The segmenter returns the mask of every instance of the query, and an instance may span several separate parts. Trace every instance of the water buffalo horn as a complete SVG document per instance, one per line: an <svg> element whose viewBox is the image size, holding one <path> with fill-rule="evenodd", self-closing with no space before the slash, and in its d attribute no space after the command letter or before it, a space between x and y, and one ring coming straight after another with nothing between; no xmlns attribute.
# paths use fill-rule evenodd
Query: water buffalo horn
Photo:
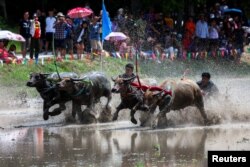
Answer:
<svg viewBox="0 0 250 167"><path fill-rule="evenodd" d="M39 73L42 75L46 76L51 75L51 73Z"/></svg>
<svg viewBox="0 0 250 167"><path fill-rule="evenodd" d="M162 94L164 91L163 89L162 91L161 91L157 93L153 94L153 96L157 96Z"/></svg>
<svg viewBox="0 0 250 167"><path fill-rule="evenodd" d="M82 78L74 79L76 78L69 78L73 81L82 81L86 80L86 77Z"/></svg>

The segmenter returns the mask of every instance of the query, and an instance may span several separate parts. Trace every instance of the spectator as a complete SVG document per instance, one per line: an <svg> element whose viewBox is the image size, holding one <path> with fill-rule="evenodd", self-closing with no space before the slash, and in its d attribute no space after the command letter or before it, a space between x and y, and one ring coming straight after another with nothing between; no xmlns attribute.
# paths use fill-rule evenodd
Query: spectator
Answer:
<svg viewBox="0 0 250 167"><path fill-rule="evenodd" d="M92 53L98 54L99 53L102 51L102 47L101 40L100 36L101 30L102 25L98 21L100 18L96 16L95 16L91 24L90 25L90 37L91 45Z"/></svg>
<svg viewBox="0 0 250 167"><path fill-rule="evenodd" d="M56 18L54 16L53 10L51 10L48 12L49 16L47 17L45 23L46 21L45 36L46 40L45 49L45 54L49 53L48 52L49 44L52 44L53 37L55 32L54 25L56 21Z"/></svg>
<svg viewBox="0 0 250 167"><path fill-rule="evenodd" d="M7 52L7 48L6 50L9 41L4 39L0 39L0 60L5 63L8 64L15 63L13 62L18 61L17 57L15 55L15 45L11 45L10 48L9 52L8 50Z"/></svg>
<svg viewBox="0 0 250 167"><path fill-rule="evenodd" d="M166 54L168 58L169 56L171 60L173 60L175 56L175 54L176 56L179 50L180 52L180 47L178 42L177 39L177 34L175 33L171 33L169 32L167 36L166 34L165 41L165 47L164 51Z"/></svg>
<svg viewBox="0 0 250 167"><path fill-rule="evenodd" d="M67 50L70 55L73 55L73 43L74 35L73 22L71 18L67 17L66 19L67 27L65 31L66 35L65 33L66 39L66 46Z"/></svg>
<svg viewBox="0 0 250 167"><path fill-rule="evenodd" d="M189 17L186 23L185 22L184 30L184 34L183 45L184 49L188 50L191 44L193 39L194 39L195 29L195 24L192 17Z"/></svg>
<svg viewBox="0 0 250 167"><path fill-rule="evenodd" d="M237 51L237 57L235 57L235 59L238 63L240 61L240 57L244 49L244 44L243 46L244 40L244 30L243 30L240 22L238 25L238 28L234 30L234 44L235 48Z"/></svg>
<svg viewBox="0 0 250 167"><path fill-rule="evenodd" d="M174 28L174 20L170 17L170 13L169 15L168 13L164 19L165 22L168 28L171 30Z"/></svg>
<svg viewBox="0 0 250 167"><path fill-rule="evenodd" d="M8 52L6 48L8 44L8 41L3 39L0 39L0 60L4 61L2 62L9 64L7 63L11 63L11 61L8 57Z"/></svg>
<svg viewBox="0 0 250 167"><path fill-rule="evenodd" d="M8 56L12 61L13 62L21 63L21 60L23 59L19 59L16 55L16 45L12 44L11 44L8 51Z"/></svg>
<svg viewBox="0 0 250 167"><path fill-rule="evenodd" d="M228 9L227 0L221 0L220 10L222 15L224 15L224 10Z"/></svg>
<svg viewBox="0 0 250 167"><path fill-rule="evenodd" d="M112 27L111 28L112 32L119 32L120 31L119 26L117 20L117 18L115 18L112 22Z"/></svg>
<svg viewBox="0 0 250 167"><path fill-rule="evenodd" d="M137 31L141 33L137 33L139 39L141 40L145 40L146 38L146 33L145 35L146 31L145 32L147 24L147 23L145 19L144 20L144 16L143 13L141 13L139 18L138 21L137 19L135 23L137 27Z"/></svg>
<svg viewBox="0 0 250 167"><path fill-rule="evenodd" d="M68 27L66 22L65 17L63 14L64 13L59 12L57 15L57 20L54 26L55 30L55 43L56 53L56 57L58 56L58 52L60 52L62 58L65 58L66 50L66 40L65 31L67 28Z"/></svg>
<svg viewBox="0 0 250 167"><path fill-rule="evenodd" d="M31 37L30 54L30 59L33 59L34 48L35 50L35 63L38 64L38 58L40 47L40 43L39 45L41 34L41 26L39 20L38 22L38 18L37 14L34 14L33 16L33 20L31 22L31 26L30 31Z"/></svg>
<svg viewBox="0 0 250 167"><path fill-rule="evenodd" d="M25 38L25 42L23 42L21 46L22 54L23 58L26 58L27 49L29 49L30 45L30 30L31 22L29 20L29 12L25 12L23 16L23 18L20 22L19 27L19 33Z"/></svg>
<svg viewBox="0 0 250 167"><path fill-rule="evenodd" d="M122 32L123 30L124 32L125 24L125 15L124 10L125 9L121 8L119 10L118 8L117 19L118 25Z"/></svg>
<svg viewBox="0 0 250 167"><path fill-rule="evenodd" d="M83 21L81 25L81 27L80 25L76 31L75 36L75 45L77 49L77 55L78 59L81 59L82 55L85 49L86 52L88 50L84 48L90 47L89 46L89 34L88 23L87 21Z"/></svg>
<svg viewBox="0 0 250 167"><path fill-rule="evenodd" d="M200 18L196 24L196 28L194 29L196 29L195 33L198 41L198 46L197 46L200 51L203 51L207 49L205 46L206 46L207 38L209 36L208 31L208 26L203 13L202 15L201 13Z"/></svg>
<svg viewBox="0 0 250 167"><path fill-rule="evenodd" d="M45 48L45 30L46 22L45 24L46 18L46 13L41 11L40 9L37 9L36 13L38 17L38 21L40 22L41 30L40 45L40 51L44 50Z"/></svg>
<svg viewBox="0 0 250 167"><path fill-rule="evenodd" d="M214 56L214 54L215 54L218 48L219 40L219 28L216 23L216 21L214 18L211 23L211 26L209 28L209 44L210 50Z"/></svg>

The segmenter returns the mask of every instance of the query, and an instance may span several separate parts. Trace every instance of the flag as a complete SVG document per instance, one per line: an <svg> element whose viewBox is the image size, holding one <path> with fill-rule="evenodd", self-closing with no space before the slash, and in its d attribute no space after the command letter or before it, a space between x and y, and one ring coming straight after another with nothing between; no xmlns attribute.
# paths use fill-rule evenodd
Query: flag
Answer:
<svg viewBox="0 0 250 167"><path fill-rule="evenodd" d="M111 28L112 24L109 17L107 12L106 9L104 2L104 0L103 0L102 5L102 41L104 40L106 36L110 34L112 32Z"/></svg>

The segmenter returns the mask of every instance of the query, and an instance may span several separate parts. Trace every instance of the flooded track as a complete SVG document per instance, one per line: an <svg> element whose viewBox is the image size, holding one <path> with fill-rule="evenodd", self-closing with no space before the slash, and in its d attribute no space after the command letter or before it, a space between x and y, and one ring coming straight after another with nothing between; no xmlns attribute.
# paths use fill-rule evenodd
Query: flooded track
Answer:
<svg viewBox="0 0 250 167"><path fill-rule="evenodd" d="M0 167L9 167L22 166L39 167L43 166L54 167L72 167L76 166L91 167L162 167L182 166L197 167L207 166L207 150L250 150L250 123L249 96L250 84L249 80L242 80L218 80L219 85L221 92L225 95L228 88L229 98L222 104L218 101L206 103L205 107L208 111L209 116L215 116L221 120L210 126L204 126L199 122L201 118L197 111L170 112L167 115L173 125L163 129L152 129L149 127L142 127L135 125L128 121L120 121L108 123L102 123L87 125L83 125L75 123L65 123L65 113L45 121L42 118L41 102L39 102L30 107L15 109L0 109ZM121 111L121 116L128 120L130 117Z"/></svg>
<svg viewBox="0 0 250 167"><path fill-rule="evenodd" d="M30 127L10 129L0 129L0 167L25 166L58 166L62 167L83 166L126 167L135 166L157 166L161 167L168 166L206 166L207 160L207 150L250 150L250 124L228 124L209 126L208 127L193 125L183 125L180 127L153 130L149 128L144 128L132 125L132 123L126 122L119 122L102 124L88 125L75 125Z"/></svg>

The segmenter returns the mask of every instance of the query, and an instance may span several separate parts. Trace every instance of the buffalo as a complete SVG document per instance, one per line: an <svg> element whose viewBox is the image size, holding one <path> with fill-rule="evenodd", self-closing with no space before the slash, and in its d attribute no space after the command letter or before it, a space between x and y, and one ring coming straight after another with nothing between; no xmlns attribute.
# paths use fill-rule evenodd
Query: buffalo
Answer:
<svg viewBox="0 0 250 167"><path fill-rule="evenodd" d="M33 74L30 74L30 80L25 84L29 87L35 87L44 101L43 104L43 116L44 120L48 120L49 116L54 116L59 115L62 111L66 109L65 103L71 100L67 93L63 91L58 91L54 82L54 79L58 80L58 78L56 78L55 74L31 73ZM60 78L63 77L67 77L78 78L78 75L74 73L70 72L65 72L67 73L60 73ZM54 109L52 112L49 112L50 107L51 107L56 104L59 104L59 108Z"/></svg>
<svg viewBox="0 0 250 167"><path fill-rule="evenodd" d="M207 116L205 112L203 98L201 91L199 87L194 81L187 79L182 79L178 81L166 80L159 86L162 90L163 91L159 91L155 92L147 90L144 95L144 102L147 107L149 107L149 112L153 114L158 105L160 111L156 118L158 118L155 120L158 120L158 125L162 125L162 124L166 123L166 113L170 112L172 110L179 110L184 108L188 106L196 106L199 110L200 113L204 120L204 123L207 124L208 122ZM166 94L164 90L172 91L172 95ZM153 126L157 126L155 121Z"/></svg>
<svg viewBox="0 0 250 167"><path fill-rule="evenodd" d="M143 97L144 91L135 85L139 85L132 81L137 77L135 76L133 76L129 78L123 78L119 76L116 79L112 78L113 82L114 82L114 86L112 89L112 93L120 93L121 101L121 102L116 109L116 111L113 116L113 121L117 120L118 116L120 110L125 109L130 109L131 122L135 124L137 124L137 121L134 116L136 112L136 110L140 110L145 111L148 109L143 105ZM153 85L156 82L152 82ZM143 85L145 82L142 81Z"/></svg>
<svg viewBox="0 0 250 167"><path fill-rule="evenodd" d="M96 121L96 120L95 116L91 114L91 110L92 112L95 104L101 100L99 99L103 96L107 98L107 102L105 108L106 109L104 114L109 115L111 115L110 102L112 97L111 94L111 86L110 82L104 74L97 72L93 72L85 75L83 78L79 79L66 78L62 80L63 81L57 83L57 86L60 91L64 91L68 93L69 97L73 100L73 103L76 103L78 108L74 108L73 113L74 116L77 112L79 118L81 122L86 123L91 123ZM81 105L85 105L88 107L82 113L81 109Z"/></svg>

